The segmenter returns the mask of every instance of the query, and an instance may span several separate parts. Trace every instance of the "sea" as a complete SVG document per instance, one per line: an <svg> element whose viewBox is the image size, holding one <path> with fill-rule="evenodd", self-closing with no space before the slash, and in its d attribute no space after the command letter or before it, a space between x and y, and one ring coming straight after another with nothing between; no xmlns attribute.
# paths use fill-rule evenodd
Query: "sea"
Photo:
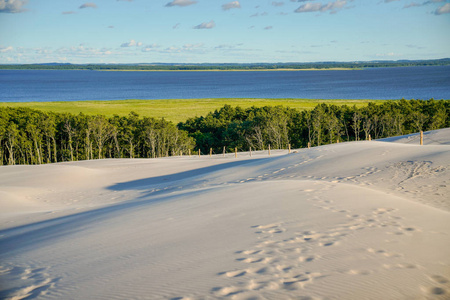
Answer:
<svg viewBox="0 0 450 300"><path fill-rule="evenodd" d="M370 68L359 70L284 71L112 71L58 70L0 70L0 102L26 102L143 99L187 99L210 98L294 98L317 99L431 99L450 99L450 66L428 66L421 67Z"/></svg>

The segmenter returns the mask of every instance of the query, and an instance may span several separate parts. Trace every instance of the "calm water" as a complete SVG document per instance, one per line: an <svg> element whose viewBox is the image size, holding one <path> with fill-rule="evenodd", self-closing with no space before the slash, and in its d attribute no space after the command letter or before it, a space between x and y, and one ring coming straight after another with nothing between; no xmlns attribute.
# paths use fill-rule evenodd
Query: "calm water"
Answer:
<svg viewBox="0 0 450 300"><path fill-rule="evenodd" d="M0 70L0 102L97 100L139 99L176 99L199 98L300 98L323 99L423 99L450 99L450 66L436 67L380 68L350 71L295 71L243 72L124 72L25 70Z"/></svg>

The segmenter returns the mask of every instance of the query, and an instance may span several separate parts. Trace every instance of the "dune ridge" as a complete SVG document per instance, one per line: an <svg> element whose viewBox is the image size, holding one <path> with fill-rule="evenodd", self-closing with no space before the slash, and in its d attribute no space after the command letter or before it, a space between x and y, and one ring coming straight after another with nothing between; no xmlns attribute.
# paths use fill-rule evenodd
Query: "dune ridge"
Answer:
<svg viewBox="0 0 450 300"><path fill-rule="evenodd" d="M61 163L38 166L9 166L0 168L0 273L1 279L0 298L9 299L447 299L450 295L450 199L450 128L425 133L425 146L418 146L417 134L375 141L351 142L297 150L290 154L285 150L275 150L270 157L266 151L225 156L175 157L156 159L115 159Z"/></svg>

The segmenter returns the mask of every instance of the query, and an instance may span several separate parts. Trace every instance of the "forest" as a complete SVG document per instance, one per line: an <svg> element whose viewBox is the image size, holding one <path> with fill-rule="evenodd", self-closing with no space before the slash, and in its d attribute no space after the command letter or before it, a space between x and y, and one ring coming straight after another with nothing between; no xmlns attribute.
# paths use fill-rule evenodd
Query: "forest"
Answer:
<svg viewBox="0 0 450 300"><path fill-rule="evenodd" d="M93 116L43 112L26 108L0 108L0 165L26 164L39 164L68 161L110 158L151 158L181 155L200 150L201 154L209 154L211 148L214 153L222 153L225 146L226 151L232 151L236 148L240 151L257 150L272 149L302 148L308 145L315 146L338 142L366 140L370 137L374 139L448 127L450 127L450 100L407 100L389 101L381 103L371 102L366 106L359 108L355 106L319 104L313 110L301 110L280 106L253 107L244 109L227 105L204 116L189 119L176 125L169 121L140 116L133 112L126 116L115 116L108 118L102 115Z"/></svg>

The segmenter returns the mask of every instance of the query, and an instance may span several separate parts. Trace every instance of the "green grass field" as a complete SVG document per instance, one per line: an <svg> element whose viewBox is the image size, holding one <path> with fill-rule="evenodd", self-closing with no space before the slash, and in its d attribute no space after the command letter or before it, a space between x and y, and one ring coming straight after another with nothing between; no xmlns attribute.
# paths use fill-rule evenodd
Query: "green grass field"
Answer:
<svg viewBox="0 0 450 300"><path fill-rule="evenodd" d="M302 110L314 108L317 104L322 103L340 105L348 105L360 107L374 101L381 104L383 100L338 100L290 99L252 99L235 98L231 99L179 99L157 100L124 100L100 101L49 102L0 102L0 107L25 107L45 111L50 111L60 113L68 113L77 114L82 113L90 115L102 114L108 116L118 115L121 116L128 115L132 110L141 116L145 116L159 118L163 117L167 120L177 123L185 120L190 117L203 116L210 112L227 104L233 106L239 106L243 108L281 105Z"/></svg>

